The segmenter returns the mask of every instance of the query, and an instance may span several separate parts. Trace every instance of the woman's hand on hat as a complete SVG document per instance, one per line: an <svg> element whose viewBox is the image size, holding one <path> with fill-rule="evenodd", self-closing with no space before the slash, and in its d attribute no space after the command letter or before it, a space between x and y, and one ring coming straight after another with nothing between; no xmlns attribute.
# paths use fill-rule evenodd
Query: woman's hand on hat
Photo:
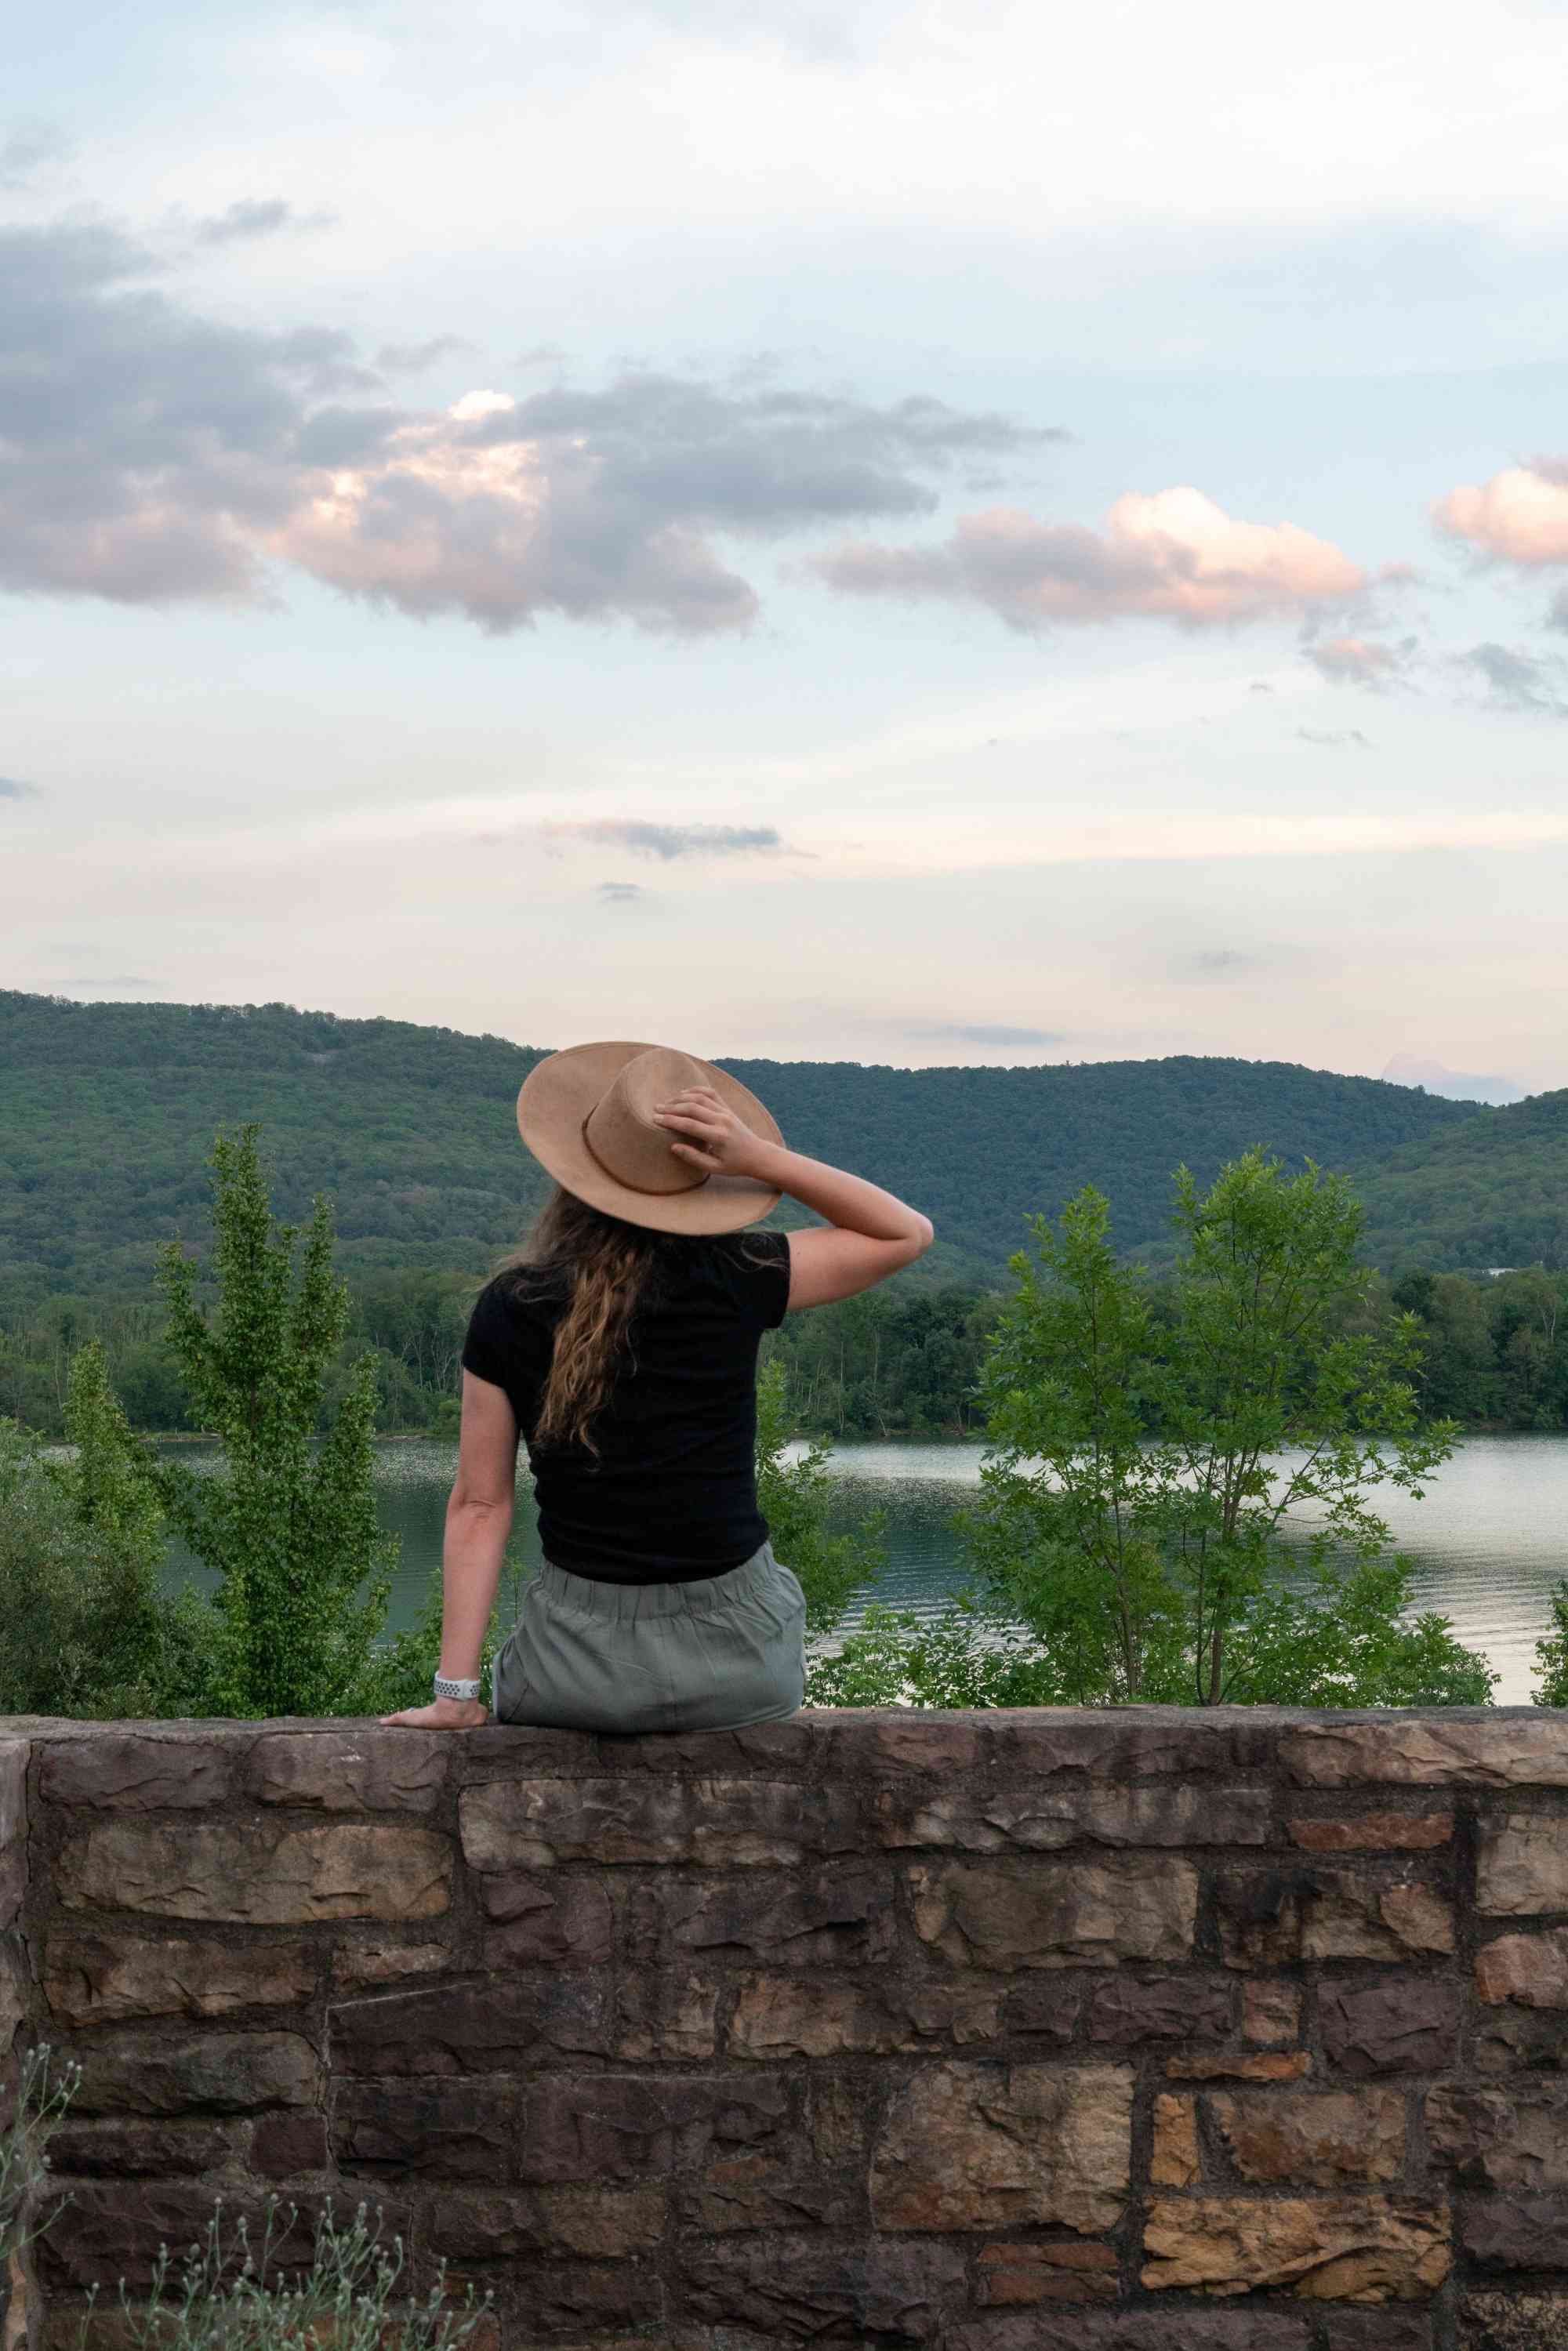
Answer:
<svg viewBox="0 0 1568 2351"><path fill-rule="evenodd" d="M653 1107L653 1118L670 1133L672 1152L684 1162L705 1172L752 1177L759 1172L759 1156L768 1147L709 1087L693 1087Z"/></svg>

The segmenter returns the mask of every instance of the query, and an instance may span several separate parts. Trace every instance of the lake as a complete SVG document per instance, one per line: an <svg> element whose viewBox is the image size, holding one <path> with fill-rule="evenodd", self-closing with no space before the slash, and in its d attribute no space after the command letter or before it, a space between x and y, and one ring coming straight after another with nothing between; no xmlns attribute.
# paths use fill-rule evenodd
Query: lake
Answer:
<svg viewBox="0 0 1568 2351"><path fill-rule="evenodd" d="M1529 1703L1534 1646L1548 1623L1550 1592L1568 1572L1568 1435L1511 1435L1470 1437L1431 1483L1420 1503L1386 1489L1381 1510L1416 1564L1418 1605L1448 1614L1459 1639L1486 1654L1501 1677L1494 1694L1499 1703ZM884 1513L888 1569L874 1595L904 1608L932 1608L964 1581L963 1557L953 1513L977 1489L983 1449L977 1445L870 1443L842 1445L833 1457L842 1521L850 1525L873 1508ZM455 1465L455 1446L446 1441L389 1441L378 1449L378 1488L382 1522L402 1539L402 1562L392 1596L390 1625L395 1631L419 1614L431 1568L439 1562L445 1500ZM539 1556L531 1499L519 1499L517 1550L528 1562ZM181 1458L198 1468L213 1457L207 1447L181 1447ZM868 1594L862 1592L851 1613L857 1615Z"/></svg>

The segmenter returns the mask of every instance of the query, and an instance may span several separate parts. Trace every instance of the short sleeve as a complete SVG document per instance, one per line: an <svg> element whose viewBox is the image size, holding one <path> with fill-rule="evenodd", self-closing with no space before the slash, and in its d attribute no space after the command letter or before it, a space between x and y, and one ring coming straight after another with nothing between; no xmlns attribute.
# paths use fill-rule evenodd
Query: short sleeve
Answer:
<svg viewBox="0 0 1568 2351"><path fill-rule="evenodd" d="M510 1389L517 1369L517 1343L513 1319L499 1284L492 1282L481 1292L472 1311L462 1354L462 1368L502 1389Z"/></svg>
<svg viewBox="0 0 1568 2351"><path fill-rule="evenodd" d="M760 1329L775 1329L782 1321L788 1305L790 1280L789 1235L771 1230L749 1230L726 1239L720 1245L726 1284L744 1318Z"/></svg>

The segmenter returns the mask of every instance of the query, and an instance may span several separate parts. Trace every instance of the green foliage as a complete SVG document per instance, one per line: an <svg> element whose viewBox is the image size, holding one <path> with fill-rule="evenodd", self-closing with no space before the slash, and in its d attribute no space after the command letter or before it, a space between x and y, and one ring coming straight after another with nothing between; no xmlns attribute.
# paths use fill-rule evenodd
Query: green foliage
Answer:
<svg viewBox="0 0 1568 2351"><path fill-rule="evenodd" d="M798 1577L807 1598L807 1634L821 1638L838 1625L852 1592L878 1576L884 1563L881 1520L870 1516L853 1531L832 1531L833 1482L828 1468L829 1447L819 1440L809 1440L795 1458L787 1458L796 1439L781 1366L768 1364L759 1374L758 1388L757 1483L759 1507L768 1522L775 1555Z"/></svg>
<svg viewBox="0 0 1568 2351"><path fill-rule="evenodd" d="M1389 1268L1423 1267L1445 1270L1541 1265L1558 1272L1568 1267L1568 1091L1556 1091L1501 1109L1479 1109L1465 1119L1436 1126L1402 1143L1363 1176L1360 1186L1366 1212L1364 1248L1374 1261Z"/></svg>
<svg viewBox="0 0 1568 2351"><path fill-rule="evenodd" d="M1089 1190L1052 1226L1035 1221L1035 1261L1016 1259L1017 1290L1000 1317L984 1384L993 1439L971 1537L991 1606L1029 1627L1052 1698L1068 1701L1349 1704L1485 1702L1496 1677L1433 1615L1407 1624L1412 1578L1367 1496L1385 1482L1415 1493L1453 1449L1450 1427L1420 1424L1411 1380L1420 1354L1417 1325L1408 1313L1354 1328L1369 1277L1357 1265L1358 1207L1346 1183L1312 1166L1295 1178L1256 1150L1223 1170L1206 1195L1183 1169L1175 1194L1183 1252L1158 1313L1140 1274L1116 1261L1104 1199Z"/></svg>
<svg viewBox="0 0 1568 2351"><path fill-rule="evenodd" d="M396 1547L379 1532L373 1488L374 1371L368 1358L355 1369L319 1444L315 1441L329 1372L348 1320L348 1292L332 1270L332 1225L326 1201L317 1200L296 1268L297 1228L275 1223L253 1126L234 1140L219 1134L212 1155L217 1305L211 1321L195 1301L196 1267L172 1245L159 1268L169 1312L169 1338L198 1418L223 1444L224 1473L201 1479L175 1461L156 1464L160 1495L191 1550L220 1573L214 1602L224 1630L213 1710L242 1717L344 1712L371 1658L385 1614Z"/></svg>
<svg viewBox="0 0 1568 2351"><path fill-rule="evenodd" d="M1568 1708L1568 1580L1559 1583L1552 1597L1552 1629L1538 1643L1535 1664L1539 1678L1535 1687L1535 1699L1539 1705Z"/></svg>
<svg viewBox="0 0 1568 2351"><path fill-rule="evenodd" d="M795 1427L838 1436L928 1437L975 1435L982 1426L977 1390L987 1337L999 1306L999 1294L956 1285L917 1285L896 1282L809 1312L789 1316L767 1342L768 1359L784 1368L789 1416Z"/></svg>
<svg viewBox="0 0 1568 2351"><path fill-rule="evenodd" d="M277 1004L258 1007L90 1004L0 991L0 1301L6 1322L62 1293L124 1296L141 1290L160 1242L204 1247L208 1218L199 1165L214 1129L246 1121L263 1123L276 1163L278 1214L302 1220L318 1191L336 1199L342 1264L353 1279L423 1267L480 1276L517 1238L541 1198L541 1178L517 1144L511 1105L540 1052L506 1040L387 1020L343 1020ZM998 1276L1034 1208L1054 1212L1082 1186L1115 1169L1121 1232L1130 1247L1163 1235L1170 1159L1180 1155L1204 1177L1259 1137L1288 1161L1360 1168L1400 1145L1501 1117L1405 1088L1279 1063L1180 1057L1061 1068L892 1070L845 1063L728 1062L768 1103L796 1148L856 1167L934 1216L938 1249L909 1282ZM0 1407L33 1419L35 1407L0 1385ZM1469 1262L1516 1262L1541 1250L1503 1249Z"/></svg>

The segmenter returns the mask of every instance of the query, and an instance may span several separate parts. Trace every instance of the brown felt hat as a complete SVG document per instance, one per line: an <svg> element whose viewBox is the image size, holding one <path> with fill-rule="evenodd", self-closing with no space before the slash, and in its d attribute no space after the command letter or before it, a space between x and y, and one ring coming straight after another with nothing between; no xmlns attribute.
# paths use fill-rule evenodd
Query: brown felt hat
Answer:
<svg viewBox="0 0 1568 2351"><path fill-rule="evenodd" d="M709 1086L755 1134L772 1143L783 1141L778 1124L757 1097L720 1068L674 1049L629 1042L598 1042L559 1051L535 1066L518 1092L517 1123L524 1144L559 1184L591 1206L642 1227L672 1233L713 1234L737 1229L768 1214L782 1195L751 1179L702 1172L677 1157L670 1145L681 1137L653 1121L653 1108L690 1087Z"/></svg>

